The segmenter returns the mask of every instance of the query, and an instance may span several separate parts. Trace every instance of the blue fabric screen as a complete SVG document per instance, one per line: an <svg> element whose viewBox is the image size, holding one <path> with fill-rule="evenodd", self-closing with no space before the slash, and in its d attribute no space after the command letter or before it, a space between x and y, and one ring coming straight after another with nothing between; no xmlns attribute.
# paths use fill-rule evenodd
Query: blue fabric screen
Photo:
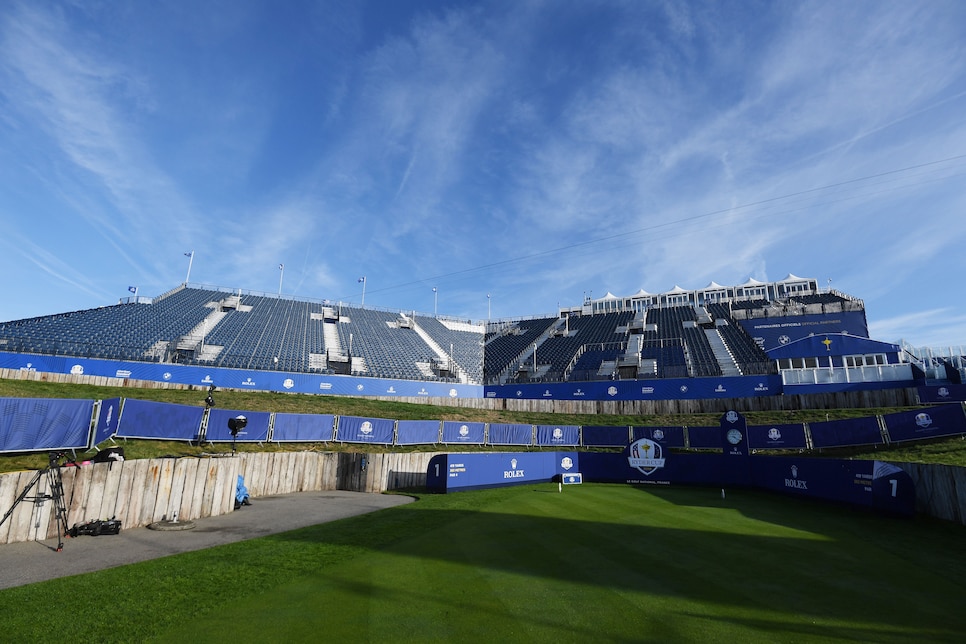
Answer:
<svg viewBox="0 0 966 644"><path fill-rule="evenodd" d="M489 430L488 443L492 445L528 445L532 444L532 426L519 424L494 424L490 423Z"/></svg>
<svg viewBox="0 0 966 644"><path fill-rule="evenodd" d="M73 399L36 399L2 398L0 402L0 452L8 452L78 448L88 449L94 401Z"/></svg>
<svg viewBox="0 0 966 644"><path fill-rule="evenodd" d="M267 440L270 417L270 412L260 412L214 408L209 411L209 415L205 435L205 442L229 442L233 440L228 424L228 420L243 415L247 420L246 426L240 430L234 440L238 442L263 442Z"/></svg>
<svg viewBox="0 0 966 644"><path fill-rule="evenodd" d="M807 447L804 423L782 424L759 426L747 426L749 446L755 449L803 449Z"/></svg>
<svg viewBox="0 0 966 644"><path fill-rule="evenodd" d="M337 433L338 440L344 442L392 444L395 421L386 419L367 418L348 416L340 416Z"/></svg>
<svg viewBox="0 0 966 644"><path fill-rule="evenodd" d="M627 426L583 426L582 431L582 444L585 446L625 446L629 444L629 431Z"/></svg>
<svg viewBox="0 0 966 644"><path fill-rule="evenodd" d="M862 418L837 420L813 423L809 424L814 448L876 444L883 443L877 417L864 417Z"/></svg>
<svg viewBox="0 0 966 644"><path fill-rule="evenodd" d="M481 445L485 443L485 423L478 422L444 421L442 432L442 443L473 444Z"/></svg>
<svg viewBox="0 0 966 644"><path fill-rule="evenodd" d="M331 441L334 437L334 415L328 414L310 414L276 413L274 419L271 440L277 442L318 442Z"/></svg>
<svg viewBox="0 0 966 644"><path fill-rule="evenodd" d="M687 430L688 436L688 445L691 448L706 449L720 449L723 447L722 438L722 431L720 426L688 426Z"/></svg>
<svg viewBox="0 0 966 644"><path fill-rule="evenodd" d="M205 408L193 406L132 399L125 399L123 410L116 435L125 438L164 439L193 441L198 439Z"/></svg>
<svg viewBox="0 0 966 644"><path fill-rule="evenodd" d="M632 429L632 442L636 441L642 438L646 438L659 443L665 447L677 447L681 448L685 447L684 430L684 426L634 426Z"/></svg>
<svg viewBox="0 0 966 644"><path fill-rule="evenodd" d="M121 408L121 398L111 398L113 399L102 400L98 414L93 441L94 446L114 435L117 431Z"/></svg>
<svg viewBox="0 0 966 644"><path fill-rule="evenodd" d="M566 425L536 425L536 444L543 446L577 446L579 443L579 427Z"/></svg>
<svg viewBox="0 0 966 644"><path fill-rule="evenodd" d="M403 445L430 444L435 444L439 442L440 432L440 421L412 420L401 420L397 422L397 428L396 445Z"/></svg>
<svg viewBox="0 0 966 644"><path fill-rule="evenodd" d="M888 414L883 416L891 441L896 442L915 440L966 433L966 417L961 404L955 403L924 409Z"/></svg>

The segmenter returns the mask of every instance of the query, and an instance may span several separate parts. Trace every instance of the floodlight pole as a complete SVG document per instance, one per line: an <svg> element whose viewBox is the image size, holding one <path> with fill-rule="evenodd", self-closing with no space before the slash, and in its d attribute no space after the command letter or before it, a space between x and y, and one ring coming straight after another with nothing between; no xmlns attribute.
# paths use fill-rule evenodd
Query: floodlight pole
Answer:
<svg viewBox="0 0 966 644"><path fill-rule="evenodd" d="M194 250L190 250L192 251L184 254L189 257L189 263L186 276L185 282L186 286L190 280L190 273L192 265L193 260Z"/></svg>

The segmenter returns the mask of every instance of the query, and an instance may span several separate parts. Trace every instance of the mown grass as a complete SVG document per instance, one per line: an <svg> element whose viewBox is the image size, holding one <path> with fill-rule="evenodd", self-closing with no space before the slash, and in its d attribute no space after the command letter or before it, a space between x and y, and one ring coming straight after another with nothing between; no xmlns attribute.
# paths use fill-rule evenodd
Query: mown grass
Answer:
<svg viewBox="0 0 966 644"><path fill-rule="evenodd" d="M757 492L735 490L722 500L717 490L596 485L572 486L560 494L554 484L539 484L419 498L415 504L259 539L88 574L0 591L0 630L25 643L65 637L78 641L223 641L246 642L309 641L601 641L823 641L961 641L966 634L966 561L960 555L966 527L925 520L899 520Z"/></svg>
<svg viewBox="0 0 966 644"><path fill-rule="evenodd" d="M223 408L256 411L348 415L405 420L429 419L536 424L601 425L673 425L710 426L719 423L719 414L602 415L560 414L483 410L348 397L226 390L218 390L214 394L216 405ZM207 388L178 389L111 387L38 381L0 380L0 397L27 397L106 399L120 397L203 406ZM932 441L907 446L894 445L871 448L850 448L823 450L818 456L934 463L966 466L966 441L957 438ZM891 408L850 409L746 412L749 424L756 425L823 421L890 413L902 410ZM190 456L231 451L231 445L190 445L185 442L130 440L124 443L126 458L153 458L165 456ZM313 450L322 451L359 450L360 446L339 443L258 445L241 443L236 446L237 451L272 451ZM42 468L48 464L48 455L42 454L0 455L0 473ZM436 446L398 447L365 446L367 451L434 451Z"/></svg>

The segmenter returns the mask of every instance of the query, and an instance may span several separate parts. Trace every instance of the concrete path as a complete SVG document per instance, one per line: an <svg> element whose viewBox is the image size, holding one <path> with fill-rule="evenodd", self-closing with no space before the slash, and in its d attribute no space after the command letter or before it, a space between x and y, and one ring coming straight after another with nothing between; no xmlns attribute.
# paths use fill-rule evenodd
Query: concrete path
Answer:
<svg viewBox="0 0 966 644"><path fill-rule="evenodd" d="M253 499L252 504L225 515L195 520L193 529L172 529L156 530L145 528L122 529L118 535L65 537L63 551L56 552L57 539L35 542L0 544L0 589L8 588L51 579L75 575L282 532L370 512L411 502L413 498L400 495L370 494L340 491L325 491L288 494ZM71 526L79 522L69 518Z"/></svg>

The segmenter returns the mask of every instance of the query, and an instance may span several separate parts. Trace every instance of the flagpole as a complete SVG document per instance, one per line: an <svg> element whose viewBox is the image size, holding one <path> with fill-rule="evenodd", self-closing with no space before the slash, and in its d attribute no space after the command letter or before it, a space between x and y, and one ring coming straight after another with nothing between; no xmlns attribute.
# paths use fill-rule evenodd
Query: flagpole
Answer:
<svg viewBox="0 0 966 644"><path fill-rule="evenodd" d="M282 289L282 282L284 274L284 264L279 263L279 267L280 273L279 288L278 292L280 296L281 295Z"/></svg>
<svg viewBox="0 0 966 644"><path fill-rule="evenodd" d="M186 286L190 280L190 273L192 265L194 252L192 249L190 252L184 254L189 257L189 263L186 276L185 282Z"/></svg>
<svg viewBox="0 0 966 644"><path fill-rule="evenodd" d="M367 280L366 276L362 276L359 280L363 285L362 294L362 299L361 304L362 308L364 308L365 298L366 284Z"/></svg>

